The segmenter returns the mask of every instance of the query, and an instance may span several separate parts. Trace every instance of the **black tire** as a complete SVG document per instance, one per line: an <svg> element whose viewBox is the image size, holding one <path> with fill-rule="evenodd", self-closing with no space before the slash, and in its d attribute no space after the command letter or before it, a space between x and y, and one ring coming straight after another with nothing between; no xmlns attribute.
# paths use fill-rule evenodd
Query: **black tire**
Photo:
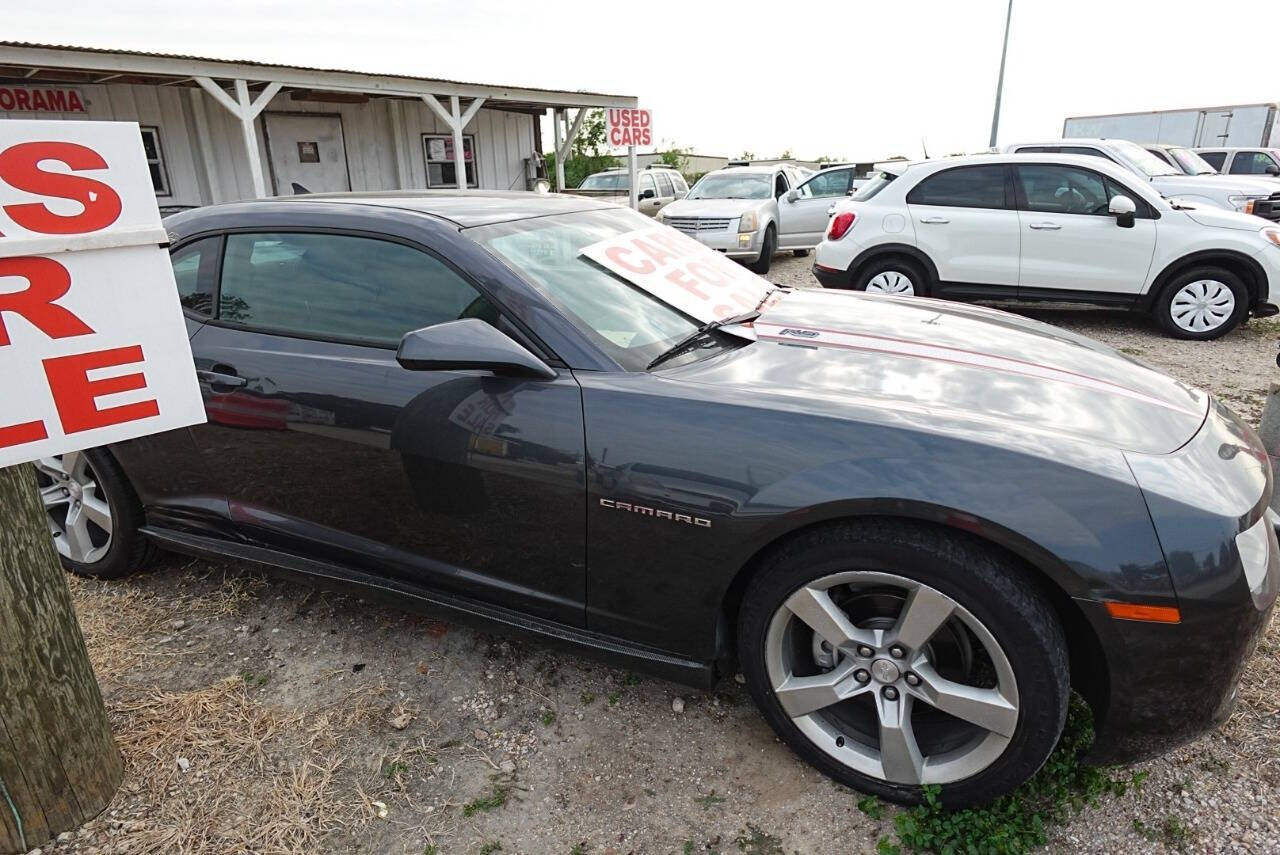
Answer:
<svg viewBox="0 0 1280 855"><path fill-rule="evenodd" d="M797 249L792 251L794 257L806 257L810 254L808 249Z"/></svg>
<svg viewBox="0 0 1280 855"><path fill-rule="evenodd" d="M100 560L90 563L81 563L60 555L61 562L65 570L80 576L102 579L121 578L144 569L153 561L158 550L152 541L140 531L145 521L142 505L119 465L109 453L100 449L93 449L85 452L94 475L111 511L111 545Z"/></svg>
<svg viewBox="0 0 1280 855"><path fill-rule="evenodd" d="M758 274L767 274L770 270L773 257L777 250L777 240L775 226L771 222L766 228L760 255L756 261L747 265L748 269Z"/></svg>
<svg viewBox="0 0 1280 855"><path fill-rule="evenodd" d="M835 759L810 740L784 711L772 689L766 665L766 635L774 614L797 589L823 576L848 570L869 570L909 577L952 598L979 620L994 637L1013 668L1019 697L1018 719L1009 743L995 760L972 776L942 785L941 800L946 807L957 808L983 803L1012 791L1039 770L1057 743L1065 722L1069 698L1069 668L1065 637L1052 607L1015 563L970 536L908 521L865 520L819 526L791 540L766 556L744 595L738 623L738 650L742 673L761 712L783 741L808 762L841 784L905 805L921 802L921 786L898 784L861 773Z"/></svg>
<svg viewBox="0 0 1280 855"><path fill-rule="evenodd" d="M873 259L862 267L853 278L851 286L853 290L866 291L871 280L882 273L896 273L907 278L912 284L913 296L929 296L931 289L927 275L920 264L905 258L893 256L881 259Z"/></svg>
<svg viewBox="0 0 1280 855"><path fill-rule="evenodd" d="M1225 268L1209 265L1188 270L1173 276L1161 291L1153 307L1154 317L1171 337L1190 340L1212 340L1226 334L1245 320L1249 312L1249 300L1247 288L1238 276ZM1173 316L1173 299L1183 287L1198 280L1208 280L1220 282L1229 288L1235 301L1235 307L1230 317L1218 327L1201 332L1186 329L1178 325Z"/></svg>

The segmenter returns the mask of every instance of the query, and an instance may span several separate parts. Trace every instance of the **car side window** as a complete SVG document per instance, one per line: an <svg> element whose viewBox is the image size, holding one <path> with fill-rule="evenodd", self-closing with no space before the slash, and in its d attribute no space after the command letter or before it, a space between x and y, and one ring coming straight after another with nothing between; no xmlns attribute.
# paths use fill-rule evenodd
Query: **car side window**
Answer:
<svg viewBox="0 0 1280 855"><path fill-rule="evenodd" d="M638 192L640 196L647 190L652 191L652 195L656 196L656 186L652 174L647 173L639 175Z"/></svg>
<svg viewBox="0 0 1280 855"><path fill-rule="evenodd" d="M786 193L789 188L788 180L784 172L780 171L775 173L774 182L774 197L779 198Z"/></svg>
<svg viewBox="0 0 1280 855"><path fill-rule="evenodd" d="M658 188L658 196L664 198L673 197L675 192L671 178L666 173L656 173L654 177Z"/></svg>
<svg viewBox="0 0 1280 855"><path fill-rule="evenodd" d="M937 206L998 209L1010 207L1006 195L1005 165L1000 164L959 167L945 170L925 178L907 194L907 204Z"/></svg>
<svg viewBox="0 0 1280 855"><path fill-rule="evenodd" d="M213 315L213 302L216 289L217 265L222 237L209 237L185 245L171 253L171 261L180 301L184 309L205 316Z"/></svg>
<svg viewBox="0 0 1280 855"><path fill-rule="evenodd" d="M671 177L676 192L682 192L687 193L689 188L683 177L677 173L673 173Z"/></svg>
<svg viewBox="0 0 1280 855"><path fill-rule="evenodd" d="M843 169L830 169L819 173L812 177L798 188L801 198L821 198L845 196L848 192L853 171L850 167Z"/></svg>
<svg viewBox="0 0 1280 855"><path fill-rule="evenodd" d="M1216 170L1221 171L1224 165L1226 156L1226 152L1198 152L1201 158L1210 164Z"/></svg>
<svg viewBox="0 0 1280 855"><path fill-rule="evenodd" d="M1267 153L1260 151L1241 151L1236 153L1230 167L1230 174L1267 175L1276 165Z"/></svg>
<svg viewBox="0 0 1280 855"><path fill-rule="evenodd" d="M1106 182L1101 175L1081 168L1050 164L1018 165L1017 174L1028 211L1058 214L1107 215L1109 204Z"/></svg>
<svg viewBox="0 0 1280 855"><path fill-rule="evenodd" d="M460 318L479 318L496 325L499 314L491 302L440 260L422 251L390 241L345 235L313 233L228 234L223 258L218 317L221 322L272 332L395 348L405 332Z"/></svg>

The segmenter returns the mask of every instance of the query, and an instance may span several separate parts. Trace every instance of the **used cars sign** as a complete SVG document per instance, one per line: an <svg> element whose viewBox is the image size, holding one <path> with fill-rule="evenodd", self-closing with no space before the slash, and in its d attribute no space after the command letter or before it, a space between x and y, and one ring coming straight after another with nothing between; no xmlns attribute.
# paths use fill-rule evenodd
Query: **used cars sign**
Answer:
<svg viewBox="0 0 1280 855"><path fill-rule="evenodd" d="M648 146L653 144L651 115L651 111L637 108L627 109L612 108L607 110L608 142L611 147L638 146Z"/></svg>
<svg viewBox="0 0 1280 855"><path fill-rule="evenodd" d="M0 467L205 421L204 413L172 271L162 244L166 243L136 123L106 122L0 121L0 379Z"/></svg>

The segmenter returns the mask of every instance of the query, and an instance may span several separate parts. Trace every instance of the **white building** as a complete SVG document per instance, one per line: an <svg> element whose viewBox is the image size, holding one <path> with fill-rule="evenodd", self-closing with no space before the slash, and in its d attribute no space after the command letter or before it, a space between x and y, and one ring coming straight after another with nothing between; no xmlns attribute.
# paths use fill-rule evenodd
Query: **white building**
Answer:
<svg viewBox="0 0 1280 855"><path fill-rule="evenodd" d="M542 166L540 121L549 108L565 155L580 124L570 111L599 107L636 107L635 97L274 65L265 63L0 41L0 118L129 120L139 122L159 204L167 210L238 199L305 192L456 187L456 151L461 151L468 186L489 189L528 189Z"/></svg>

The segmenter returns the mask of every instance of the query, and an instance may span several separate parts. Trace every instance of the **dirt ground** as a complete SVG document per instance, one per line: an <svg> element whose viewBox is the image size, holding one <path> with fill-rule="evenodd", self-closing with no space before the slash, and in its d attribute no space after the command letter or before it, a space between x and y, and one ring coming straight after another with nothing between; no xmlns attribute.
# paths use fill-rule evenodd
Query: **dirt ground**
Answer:
<svg viewBox="0 0 1280 855"><path fill-rule="evenodd" d="M115 584L72 580L79 614L127 765L126 781L108 811L79 831L42 845L45 855L72 853L618 853L817 853L866 851L891 830L892 810L879 822L857 810L858 795L811 771L774 738L736 681L703 693L547 649L271 579L249 565L217 564L169 556L153 572ZM1141 791L1088 810L1053 833L1051 850L1081 852L1140 850L1280 852L1280 631L1275 624L1247 671L1239 710L1223 729L1138 768L1150 773ZM1274 364L1280 325L1255 322L1215 343L1182 343L1163 337L1148 321L1113 311L1041 308L1019 311L1094 336L1216 393L1255 423ZM780 258L770 279L808 285L810 258Z"/></svg>

